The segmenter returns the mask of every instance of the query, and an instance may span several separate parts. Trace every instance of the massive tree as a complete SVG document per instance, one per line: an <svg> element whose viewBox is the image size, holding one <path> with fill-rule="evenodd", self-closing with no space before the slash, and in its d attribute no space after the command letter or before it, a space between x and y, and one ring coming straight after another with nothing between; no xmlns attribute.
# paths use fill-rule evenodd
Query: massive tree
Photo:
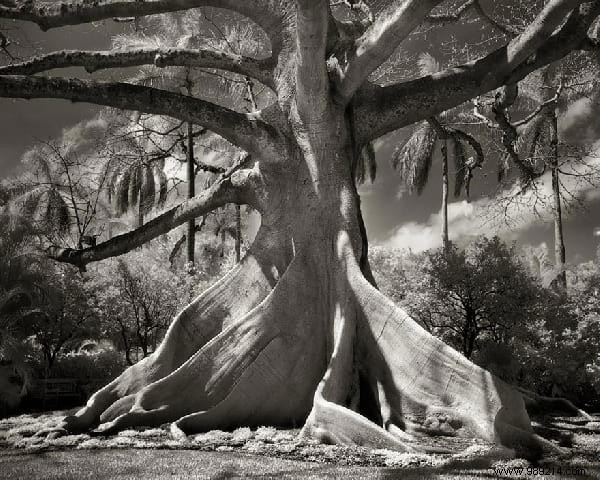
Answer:
<svg viewBox="0 0 600 480"><path fill-rule="evenodd" d="M368 79L415 29L426 22L448 22L467 14L482 16L491 28L499 28L476 0L467 1L455 11L443 12L442 0L366 1L369 16L353 20L334 15L328 0L117 0L52 2L1 0L0 17L33 22L46 29L118 17L141 17L200 7L218 7L248 18L260 26L270 43L270 56L253 58L203 48L135 49L112 51L59 51L0 68L0 96L18 98L59 98L169 116L210 129L247 152L209 188L131 232L82 250L53 249L54 258L80 266L124 253L173 228L228 203L247 204L261 213L262 223L254 243L241 263L177 315L159 349L96 393L80 411L64 420L64 429L77 432L95 427L105 433L132 426L171 423L174 434L245 425L304 425L303 433L327 442L366 445L413 451L421 449L415 435L434 416L459 432L514 447L534 448L544 442L534 435L520 394L428 333L374 287L367 259L367 240L354 178L358 155L368 143L389 132L431 117L491 90L514 84L530 73L577 50L595 48L597 42L587 34L600 12L600 1L552 0L539 8L536 17L502 46L470 62L430 75L381 86ZM148 64L164 67L185 66L225 70L254 80L273 90L275 101L257 112L243 113L181 93L126 83L37 76L39 72L80 65L91 71Z"/></svg>

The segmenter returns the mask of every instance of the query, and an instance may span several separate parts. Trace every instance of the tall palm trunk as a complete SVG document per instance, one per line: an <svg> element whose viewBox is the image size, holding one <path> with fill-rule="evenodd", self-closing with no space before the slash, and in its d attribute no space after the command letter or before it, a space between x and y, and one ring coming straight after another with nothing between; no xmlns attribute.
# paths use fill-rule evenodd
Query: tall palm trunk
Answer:
<svg viewBox="0 0 600 480"><path fill-rule="evenodd" d="M144 223L144 206L143 204L141 192L140 192L139 196L138 205L137 215L136 228L140 228Z"/></svg>
<svg viewBox="0 0 600 480"><path fill-rule="evenodd" d="M562 210L560 192L559 164L558 159L558 133L557 116L555 108L551 110L551 156L552 154L551 163L552 184L553 200L554 230L555 254L555 264L558 271L557 280L557 284L562 294L567 292L566 274L565 269L566 257L563 233Z"/></svg>
<svg viewBox="0 0 600 480"><path fill-rule="evenodd" d="M195 168L194 153L193 130L193 123L187 123L187 172L188 190L187 195L189 199L193 198L195 195ZM195 263L195 219L187 221L187 262L191 264Z"/></svg>
<svg viewBox="0 0 600 480"><path fill-rule="evenodd" d="M449 246L448 223L448 183L449 185L448 176L448 151L447 140L443 138L441 147L442 159L442 244L445 252Z"/></svg>
<svg viewBox="0 0 600 480"><path fill-rule="evenodd" d="M235 243L236 263L239 263L241 259L241 209L240 205L236 205L235 208L236 215L235 219L236 223L235 236Z"/></svg>

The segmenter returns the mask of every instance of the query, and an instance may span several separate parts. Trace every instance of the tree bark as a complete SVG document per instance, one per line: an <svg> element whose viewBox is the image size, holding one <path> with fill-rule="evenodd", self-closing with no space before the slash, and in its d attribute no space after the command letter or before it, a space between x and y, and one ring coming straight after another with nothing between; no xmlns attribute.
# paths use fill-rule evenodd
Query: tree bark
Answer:
<svg viewBox="0 0 600 480"><path fill-rule="evenodd" d="M235 226L236 224L235 233L235 245L236 263L239 263L241 260L241 209L240 205L235 205Z"/></svg>
<svg viewBox="0 0 600 480"><path fill-rule="evenodd" d="M151 426L171 422L173 435L243 426L304 424L302 433L326 442L422 452L417 439L432 418L447 418L457 435L475 436L531 453L549 445L534 434L521 394L428 333L370 284L365 230L352 170L353 157L366 143L390 131L433 116L507 83L514 83L541 66L561 58L584 43L588 28L600 12L600 2L590 2L585 12L576 0L553 0L544 6L534 22L505 46L473 62L429 76L378 88L365 80L440 1L390 1L390 10L360 34L343 37L328 0L251 0L244 2L229 0L178 0L85 2L66 0L59 6L34 1L17 8L0 6L0 17L33 21L46 28L120 16L157 14L198 6L218 6L246 15L262 27L271 42L275 103L262 110L244 114L191 96L124 83L0 75L0 96L27 98L61 98L175 117L210 129L247 152L246 160L222 175L211 187L132 232L85 250L53 249L55 258L81 265L127 252L153 238L228 203L249 204L261 213L261 225L255 242L231 272L199 296L175 318L159 347L95 394L81 410L63 421L65 430L81 431L96 427L105 434L138 425ZM66 55L56 55L17 67L25 71L63 62ZM114 57L114 53L100 59L86 54L75 60L81 64L139 60Z"/></svg>
<svg viewBox="0 0 600 480"><path fill-rule="evenodd" d="M540 443L533 433L520 394L426 332L368 282L360 268L363 240L360 224L360 212L351 170L351 149L344 110L330 102L322 113L327 121L314 121L311 111L295 122L294 139L288 146L296 159L275 182L264 184L269 202L262 205L262 225L249 253L226 278L197 298L176 318L158 349L97 393L75 416L65 419L64 427L73 431L97 426L104 434L138 425L156 426L171 421L174 436L200 431L241 426L305 424L301 433L323 441L420 452L417 438L431 417L447 416L459 435L474 436L520 448L537 449Z"/></svg>
<svg viewBox="0 0 600 480"><path fill-rule="evenodd" d="M442 206L441 210L442 218L442 244L444 251L447 251L449 247L448 220L448 206L449 190L448 167L448 151L447 140L445 137L442 141L441 149L442 157Z"/></svg>
<svg viewBox="0 0 600 480"><path fill-rule="evenodd" d="M187 195L188 199L192 199L195 195L195 170L194 151L193 128L193 124L188 121L187 130L186 165L187 169L187 176L188 188ZM186 245L187 263L193 265L195 262L195 218L188 221L187 226Z"/></svg>
<svg viewBox="0 0 600 480"><path fill-rule="evenodd" d="M551 137L550 142L552 158L551 163L552 187L553 199L554 232L555 254L555 263L557 271L557 285L561 293L566 294L567 290L566 269L565 271L566 261L566 255L563 232L562 213L560 186L559 159L558 140L558 125L556 109L552 108L549 114L551 115Z"/></svg>

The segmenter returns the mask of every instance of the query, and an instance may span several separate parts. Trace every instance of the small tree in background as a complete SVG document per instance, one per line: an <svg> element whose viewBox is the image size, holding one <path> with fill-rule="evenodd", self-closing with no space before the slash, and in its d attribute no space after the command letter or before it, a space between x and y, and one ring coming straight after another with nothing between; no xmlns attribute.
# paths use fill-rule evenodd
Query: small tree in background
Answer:
<svg viewBox="0 0 600 480"><path fill-rule="evenodd" d="M11 210L25 217L52 244L60 243L73 245L79 248L95 244L94 232L99 219L106 219L109 215L108 208L101 195L108 178L108 171L104 163L99 160L103 152L107 124L105 118L99 117L64 130L61 136L55 139L41 142L23 155L22 164L25 169L21 175L4 182L3 189Z"/></svg>
<svg viewBox="0 0 600 480"><path fill-rule="evenodd" d="M170 265L163 252L144 249L105 263L98 267L97 271L91 272L90 287L97 300L101 316L103 335L112 339L124 353L128 364L134 364L140 357L145 357L155 350L178 311L193 294L189 289L187 283L192 282L200 288L207 285L197 278L189 279L187 275L179 275L170 269Z"/></svg>
<svg viewBox="0 0 600 480"><path fill-rule="evenodd" d="M429 255L429 265L426 270L430 278L429 286L433 294L434 301L429 308L430 315L427 321L431 330L440 332L443 338L462 352L467 358L471 358L485 336L497 344L508 344L514 336L521 332L538 313L537 306L539 291L524 267L517 259L514 247L507 247L497 236L490 239L483 237L464 250L460 250L453 245L445 251L436 250Z"/></svg>
<svg viewBox="0 0 600 480"><path fill-rule="evenodd" d="M40 351L43 361L44 376L49 376L58 357L77 347L81 341L87 338L99 338L98 313L95 299L89 295L89 291L82 275L74 268L62 266L47 262L47 279L45 287L45 301L30 313L27 328L34 347Z"/></svg>

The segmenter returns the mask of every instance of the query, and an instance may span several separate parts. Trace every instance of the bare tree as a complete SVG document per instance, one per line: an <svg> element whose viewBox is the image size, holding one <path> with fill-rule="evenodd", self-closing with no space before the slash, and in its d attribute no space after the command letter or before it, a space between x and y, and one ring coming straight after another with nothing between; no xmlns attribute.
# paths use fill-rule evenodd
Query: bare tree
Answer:
<svg viewBox="0 0 600 480"><path fill-rule="evenodd" d="M303 433L330 442L377 446L412 451L421 449L409 441L412 431L428 417L445 414L474 436L530 450L539 446L519 394L423 330L370 283L365 233L355 181L358 154L372 141L389 132L432 117L494 89L517 82L531 72L582 48L596 48L597 40L588 38L588 31L600 13L600 1L553 0L538 8L519 35L463 64L432 75L379 86L368 79L423 22L438 22L441 0L366 1L366 9L345 15L345 3L332 7L327 0L233 0L71 1L52 4L35 1L0 7L0 17L34 22L46 29L119 17L140 17L214 5L253 20L270 44L270 54L256 58L206 48L132 49L102 52L60 51L0 68L0 96L26 98L62 98L169 116L210 129L247 153L205 190L133 231L88 249L55 249L51 253L56 259L81 265L124 253L173 228L228 203L247 204L261 213L263 222L252 247L237 267L189 305L175 320L158 350L95 394L77 414L64 420L66 430L85 430L103 421L99 429L108 432L134 425L156 425L171 421L174 434L240 425L304 423ZM78 65L91 70L141 65L198 67L228 71L257 81L272 90L272 102L249 114L203 99L143 85L33 75L47 70ZM460 22L467 11L496 32L496 24L476 9L466 8L454 16Z"/></svg>
<svg viewBox="0 0 600 480"><path fill-rule="evenodd" d="M516 85L499 93L489 102L494 121L478 111L483 102L475 101L475 116L491 129L500 130L505 153L499 157L498 179L504 191L499 197L499 205L505 216L510 216L511 207L527 204L540 216L540 211L546 209L552 212L554 227L555 267L552 279L557 289L562 293L567 293L566 258L563 224L564 207L583 206L580 197L563 183L563 177L568 177L573 182L590 186L597 185L599 172L593 163L593 155L585 146L569 144L560 138L559 117L574 101L582 99L582 91L586 95L597 95L598 84L595 73L587 74L582 68L566 70L565 66L551 65L521 84L534 106L518 120L512 120L508 109L514 104L517 97ZM512 178L508 177L511 164L518 168L517 184L510 188ZM549 193L544 187L545 175L549 177ZM498 211L498 204L491 208Z"/></svg>
<svg viewBox="0 0 600 480"><path fill-rule="evenodd" d="M102 194L108 182L109 170L98 161L102 153L101 140L104 127L102 121L92 121L66 132L62 138L41 142L24 155L23 162L27 169L25 173L9 180L4 183L6 197L11 208L23 215L35 224L39 232L43 232L48 241L54 244L69 244L81 248L95 244L96 232L99 224L109 216L108 206L104 200Z"/></svg>

